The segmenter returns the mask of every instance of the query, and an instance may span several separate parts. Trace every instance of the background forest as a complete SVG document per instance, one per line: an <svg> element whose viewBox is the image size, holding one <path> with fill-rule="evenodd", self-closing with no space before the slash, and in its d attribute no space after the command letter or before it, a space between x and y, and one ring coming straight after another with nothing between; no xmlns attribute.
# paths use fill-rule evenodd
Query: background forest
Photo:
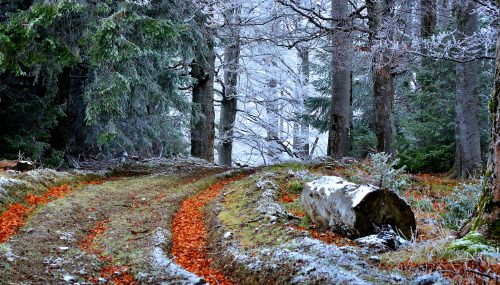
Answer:
<svg viewBox="0 0 500 285"><path fill-rule="evenodd" d="M304 160L317 156L350 156L362 158L373 152L385 152L396 156L412 172L448 172L462 178L480 173L487 160L490 119L488 104L493 89L495 43L497 39L499 8L494 1L456 0L385 0L379 1L317 0L202 1L186 0L146 1L2 1L0 5L0 158L10 159L25 156L49 166L76 166L80 160L118 154L124 151L137 156L168 156L187 154L224 164L268 164L291 159Z"/></svg>

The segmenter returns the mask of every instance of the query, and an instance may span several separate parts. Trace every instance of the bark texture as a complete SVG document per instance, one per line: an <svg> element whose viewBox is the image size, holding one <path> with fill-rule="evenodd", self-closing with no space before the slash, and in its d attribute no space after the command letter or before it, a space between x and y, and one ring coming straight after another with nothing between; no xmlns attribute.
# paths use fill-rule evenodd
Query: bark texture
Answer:
<svg viewBox="0 0 500 285"><path fill-rule="evenodd" d="M332 40L332 45L333 49L332 56L332 87L331 110L328 143L328 156L339 158L346 156L349 149L350 139L351 103L351 87L350 56L351 42L350 37L347 32L339 30L333 33ZM349 14L349 0L332 0L332 19L344 19L344 20L334 24L346 27Z"/></svg>
<svg viewBox="0 0 500 285"><path fill-rule="evenodd" d="M456 75L457 79L456 88L455 111L456 146L455 161L455 167L456 175L460 178L474 177L480 174L481 170L481 155L480 142L479 119L479 103L478 80L478 64L476 60L463 63L458 63L456 67ZM468 1L462 6L457 6L456 13L457 13L458 27L457 37L463 37L471 35L477 30L477 15L474 11L476 7L475 1Z"/></svg>
<svg viewBox="0 0 500 285"><path fill-rule="evenodd" d="M238 75L240 52L240 32L239 27L241 7L235 7L228 10L224 15L226 25L228 25L230 30L226 45L224 49L224 83L223 94L221 102L221 108L220 119L218 128L219 134L218 159L219 164L227 166L232 166L232 153L234 128L237 111L237 91Z"/></svg>
<svg viewBox="0 0 500 285"><path fill-rule="evenodd" d="M371 185L357 185L335 176L326 176L306 184L301 196L301 202L305 211L312 221L318 224L354 238L361 237L377 233L377 229L386 225L391 225L397 232L401 232L406 239L410 239L417 228L414 215L409 205L394 192L387 190L383 190Z"/></svg>
<svg viewBox="0 0 500 285"><path fill-rule="evenodd" d="M300 80L299 85L299 91L300 91L298 100L300 101L299 112L300 114L304 114L305 110L305 102L310 94L307 94L308 90L310 72L309 57L309 52L308 48L304 47L297 47L297 54L300 61L299 68L299 76ZM309 125L300 118L297 118L293 125L293 134L294 136L293 141L293 145L294 151L296 151L299 157L306 160L309 156Z"/></svg>
<svg viewBox="0 0 500 285"><path fill-rule="evenodd" d="M267 124L266 128L267 134L266 140L267 142L267 148L266 153L270 158L273 163L278 161L278 157L280 150L280 140L281 124L279 116L278 116L280 108L279 103L276 99L277 93L278 81L273 78L268 81L266 90L269 99L265 102L267 117Z"/></svg>
<svg viewBox="0 0 500 285"><path fill-rule="evenodd" d="M192 95L193 109L191 129L191 156L198 157L210 161L214 161L214 140L215 136L214 123L215 118L214 107L214 80L215 54L211 46L210 50L206 58L206 67L196 63L192 66L191 75L193 78L198 79L192 90Z"/></svg>
<svg viewBox="0 0 500 285"><path fill-rule="evenodd" d="M375 132L377 139L377 151L391 154L395 154L394 143L395 132L394 113L394 107L395 85L394 75L390 64L391 60L389 51L385 50L380 50L375 52L373 67L373 83L375 122L374 120ZM390 1L372 1L368 0L367 3L370 33L370 41L372 45L374 40L381 31L383 27L384 19L389 16L391 12Z"/></svg>
<svg viewBox="0 0 500 285"><path fill-rule="evenodd" d="M500 98L500 35L499 35L496 48L496 66L494 86L494 93L491 99L490 108L492 115L493 124L492 128L491 149L491 156L487 174L488 182L480 199L475 212L469 221L459 232L459 236L463 236L472 230L477 231L481 233L488 238L500 243L500 110L499 106Z"/></svg>

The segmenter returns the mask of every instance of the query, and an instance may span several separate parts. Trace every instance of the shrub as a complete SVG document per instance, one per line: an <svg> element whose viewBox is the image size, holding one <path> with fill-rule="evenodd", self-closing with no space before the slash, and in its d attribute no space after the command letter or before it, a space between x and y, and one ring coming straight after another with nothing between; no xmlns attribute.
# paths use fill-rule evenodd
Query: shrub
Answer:
<svg viewBox="0 0 500 285"><path fill-rule="evenodd" d="M371 179L371 183L382 188L390 190L395 192L399 194L409 185L407 176L405 173L405 167L398 168L395 166L399 163L398 159L392 160L390 155L388 155L382 152L383 153L375 153L370 155L371 162L367 169L370 175Z"/></svg>
<svg viewBox="0 0 500 285"><path fill-rule="evenodd" d="M292 193L298 194L302 193L302 191L304 188L304 184L303 182L295 181L291 181L289 185L289 188Z"/></svg>
<svg viewBox="0 0 500 285"><path fill-rule="evenodd" d="M479 183L475 183L470 184L464 183L454 188L452 194L443 199L446 205L447 212L443 214L443 218L447 227L454 229L459 229L462 225L472 213L477 202L481 194L482 190L484 186L484 181L482 178Z"/></svg>

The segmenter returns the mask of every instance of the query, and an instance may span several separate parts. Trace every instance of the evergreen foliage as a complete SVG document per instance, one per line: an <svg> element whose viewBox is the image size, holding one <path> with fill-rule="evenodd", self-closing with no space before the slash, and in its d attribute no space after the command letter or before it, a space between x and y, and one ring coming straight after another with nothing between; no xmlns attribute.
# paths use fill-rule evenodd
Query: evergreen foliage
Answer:
<svg viewBox="0 0 500 285"><path fill-rule="evenodd" d="M398 136L398 146L400 163L407 166L409 171L416 172L446 172L452 168L454 161L455 143L454 116L455 78L455 64L448 62L441 62L428 59L424 59L420 68L412 72L415 76L414 84L419 84L414 88L406 86L402 100L407 100L407 108L399 111L398 121L401 127Z"/></svg>
<svg viewBox="0 0 500 285"><path fill-rule="evenodd" d="M0 71L2 79L0 86L1 105L0 118L4 123L0 130L2 137L0 156L11 159L19 151L32 158L47 162L62 157L61 152L74 155L82 153L111 152L126 150L133 153L148 155L170 155L185 152L186 143L182 132L189 121L187 115L190 106L187 96L181 90L193 82L188 75L186 62L203 53L203 27L196 28L192 3L188 1L156 1L152 4L140 5L127 1L122 2L98 1L92 4L73 0L54 1L38 1L32 5L12 7L2 11L7 20L0 24ZM60 131L57 127L66 127L68 131Z"/></svg>

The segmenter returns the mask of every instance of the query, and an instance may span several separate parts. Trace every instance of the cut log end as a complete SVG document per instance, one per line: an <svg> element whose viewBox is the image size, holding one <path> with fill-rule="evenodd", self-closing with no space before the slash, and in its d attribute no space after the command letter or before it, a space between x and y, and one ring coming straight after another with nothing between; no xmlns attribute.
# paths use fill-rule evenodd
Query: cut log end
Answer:
<svg viewBox="0 0 500 285"><path fill-rule="evenodd" d="M377 231L377 229L384 225L391 225L397 233L401 235L406 239L411 239L412 235L416 230L416 220L410 206L401 198L395 193L389 190L379 190L368 193L354 209L356 213L356 220L355 227L359 236L366 236L372 234Z"/></svg>

